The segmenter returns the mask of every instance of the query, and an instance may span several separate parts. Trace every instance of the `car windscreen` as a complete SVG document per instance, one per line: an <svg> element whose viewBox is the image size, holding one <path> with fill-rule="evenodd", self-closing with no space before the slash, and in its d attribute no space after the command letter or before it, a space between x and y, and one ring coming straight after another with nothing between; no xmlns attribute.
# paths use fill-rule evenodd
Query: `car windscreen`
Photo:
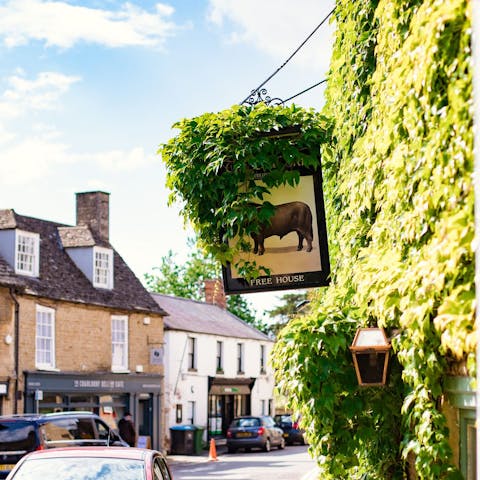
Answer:
<svg viewBox="0 0 480 480"><path fill-rule="evenodd" d="M292 417L289 415L277 415L275 418L276 423L284 425L291 425L293 422Z"/></svg>
<svg viewBox="0 0 480 480"><path fill-rule="evenodd" d="M144 468L143 461L138 460L111 458L101 458L84 456L80 458L44 458L28 459L23 463L14 477L15 480L30 480L34 479L49 480L108 480L112 479L119 480L144 480Z"/></svg>
<svg viewBox="0 0 480 480"><path fill-rule="evenodd" d="M36 446L36 441L35 428L31 423L22 421L0 421L0 452L27 452L35 450Z"/></svg>
<svg viewBox="0 0 480 480"><path fill-rule="evenodd" d="M235 419L232 423L231 427L256 427L260 426L260 420L257 418L238 418L240 419Z"/></svg>

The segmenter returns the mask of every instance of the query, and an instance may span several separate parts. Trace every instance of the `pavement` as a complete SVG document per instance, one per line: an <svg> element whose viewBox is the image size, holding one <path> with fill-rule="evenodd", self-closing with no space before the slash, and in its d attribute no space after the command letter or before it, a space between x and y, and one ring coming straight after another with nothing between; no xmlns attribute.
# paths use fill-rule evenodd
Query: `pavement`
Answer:
<svg viewBox="0 0 480 480"><path fill-rule="evenodd" d="M203 449L200 453L193 455L187 454L189 455L169 454L167 455L167 459L168 463L195 463L204 462L208 460L210 454L209 449ZM216 450L217 456L227 453L227 449L225 445L216 445Z"/></svg>
<svg viewBox="0 0 480 480"><path fill-rule="evenodd" d="M208 449L203 449L200 454L190 455L177 455L179 454L171 455L172 454L167 455L167 461L169 464L194 463L203 463L208 461L210 453ZM316 467L306 474L302 476L300 480L319 480L319 472L317 467ZM221 457L222 455L227 453L227 449L225 444L220 443L219 445L216 445L216 449L217 457ZM218 458L220 462L222 458Z"/></svg>

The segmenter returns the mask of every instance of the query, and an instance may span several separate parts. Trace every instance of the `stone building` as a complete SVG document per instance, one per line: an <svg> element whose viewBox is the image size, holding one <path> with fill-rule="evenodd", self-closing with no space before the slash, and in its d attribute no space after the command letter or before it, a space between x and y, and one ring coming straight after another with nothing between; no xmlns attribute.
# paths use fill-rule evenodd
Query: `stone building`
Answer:
<svg viewBox="0 0 480 480"><path fill-rule="evenodd" d="M17 214L13 209L0 210L0 414L80 410L88 410L97 413L114 427L126 409L132 412L138 434L145 437L154 448L162 448L161 439L165 436L160 413L163 409L163 317L166 313L151 297L122 258L111 245L109 237L109 194L102 192L76 193L77 225L70 226Z"/></svg>

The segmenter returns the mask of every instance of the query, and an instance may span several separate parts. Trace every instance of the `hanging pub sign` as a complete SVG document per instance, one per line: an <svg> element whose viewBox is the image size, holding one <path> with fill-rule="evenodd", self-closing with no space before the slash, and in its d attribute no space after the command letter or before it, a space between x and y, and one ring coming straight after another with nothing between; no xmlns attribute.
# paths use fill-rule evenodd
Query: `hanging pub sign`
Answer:
<svg viewBox="0 0 480 480"><path fill-rule="evenodd" d="M249 252L243 252L223 269L224 288L226 294L237 294L317 287L329 285L330 268L322 186L321 167L314 169L298 168L300 175L299 183L293 187L287 184L271 189L269 195L265 195L263 201L274 205L274 213L258 232L251 235L249 239L251 247ZM256 264L267 268L270 273L248 281L240 276L235 267L239 260ZM262 173L257 173L255 182L262 182Z"/></svg>

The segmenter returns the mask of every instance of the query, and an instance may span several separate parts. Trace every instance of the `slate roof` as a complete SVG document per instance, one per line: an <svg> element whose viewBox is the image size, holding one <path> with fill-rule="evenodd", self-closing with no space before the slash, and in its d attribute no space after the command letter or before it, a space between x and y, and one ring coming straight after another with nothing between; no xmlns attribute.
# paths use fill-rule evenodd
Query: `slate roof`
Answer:
<svg viewBox="0 0 480 480"><path fill-rule="evenodd" d="M272 341L268 336L256 329L233 314L222 308L214 304L161 294L151 293L152 297L160 307L168 312L168 316L164 318L164 330L177 330L239 338L266 341Z"/></svg>
<svg viewBox="0 0 480 480"><path fill-rule="evenodd" d="M47 298L106 307L131 311L142 311L166 315L165 311L153 300L148 292L118 253L110 246L114 252L114 288L111 290L95 288L89 280L75 264L63 247L59 230L65 232L66 225L21 215L11 210L0 210L0 230L17 228L29 232L40 234L40 255L39 274L38 278L15 274L14 270L0 254L0 285L10 287L17 287L21 292ZM79 237L85 240L85 230Z"/></svg>

